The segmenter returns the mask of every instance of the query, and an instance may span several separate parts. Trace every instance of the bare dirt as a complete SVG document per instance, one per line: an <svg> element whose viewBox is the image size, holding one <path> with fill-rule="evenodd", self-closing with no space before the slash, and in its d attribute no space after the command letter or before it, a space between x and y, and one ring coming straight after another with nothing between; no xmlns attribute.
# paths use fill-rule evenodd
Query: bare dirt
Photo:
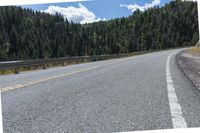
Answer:
<svg viewBox="0 0 200 133"><path fill-rule="evenodd" d="M177 62L180 68L186 75L196 87L200 90L200 52L196 52L192 50L186 50L184 51L183 51L177 54L176 58L177 60Z"/></svg>

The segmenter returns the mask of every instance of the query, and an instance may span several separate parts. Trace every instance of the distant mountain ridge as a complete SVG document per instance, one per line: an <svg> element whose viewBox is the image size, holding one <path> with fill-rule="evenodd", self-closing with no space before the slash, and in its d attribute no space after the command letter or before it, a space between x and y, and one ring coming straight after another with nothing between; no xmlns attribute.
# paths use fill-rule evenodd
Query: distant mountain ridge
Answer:
<svg viewBox="0 0 200 133"><path fill-rule="evenodd" d="M24 9L20 7L0 7L0 61L13 60L46 58L52 58L68 56L98 55L103 54L111 54L126 53L138 51L143 51L156 50L176 47L194 45L198 39L198 27L197 2L184 2L180 0L176 0L169 3L162 7L155 7L142 12L138 10L134 12L134 14L128 17L119 18L108 21L102 21L90 24L83 25L71 23L63 19L62 15L58 14L53 16L49 14L43 13L29 9Z"/></svg>

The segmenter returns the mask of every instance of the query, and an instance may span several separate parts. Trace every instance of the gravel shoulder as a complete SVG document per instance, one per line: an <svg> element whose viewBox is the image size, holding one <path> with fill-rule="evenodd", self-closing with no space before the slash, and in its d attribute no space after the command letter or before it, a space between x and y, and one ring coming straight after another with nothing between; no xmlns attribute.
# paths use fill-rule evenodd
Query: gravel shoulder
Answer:
<svg viewBox="0 0 200 133"><path fill-rule="evenodd" d="M194 85L196 88L200 90L200 52L194 48L186 50L179 52L176 56L176 60L179 67L191 81Z"/></svg>

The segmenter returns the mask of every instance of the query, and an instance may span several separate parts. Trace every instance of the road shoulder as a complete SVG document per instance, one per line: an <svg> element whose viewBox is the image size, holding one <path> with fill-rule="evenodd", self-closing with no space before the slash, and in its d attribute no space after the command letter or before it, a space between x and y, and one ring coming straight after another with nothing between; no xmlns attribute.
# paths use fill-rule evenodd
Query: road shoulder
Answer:
<svg viewBox="0 0 200 133"><path fill-rule="evenodd" d="M190 80L194 85L196 88L200 90L200 66L199 68L200 64L200 52L198 51L194 48L186 50L180 52L176 55L176 59L178 66Z"/></svg>

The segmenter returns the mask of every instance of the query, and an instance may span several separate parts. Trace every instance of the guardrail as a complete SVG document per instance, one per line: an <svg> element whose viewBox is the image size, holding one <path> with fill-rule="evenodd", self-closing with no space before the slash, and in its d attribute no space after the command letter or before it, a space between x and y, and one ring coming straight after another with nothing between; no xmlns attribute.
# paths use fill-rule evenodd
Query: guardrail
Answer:
<svg viewBox="0 0 200 133"><path fill-rule="evenodd" d="M4 62L0 62L0 74L5 74L6 71L11 71L15 73L16 74L18 74L20 70L25 69L29 70L34 67L43 67L41 68L45 69L49 66L48 65L56 66L60 65L64 66L68 64L71 64L83 62L92 62L97 61L110 59L117 58L126 57L131 55L128 54L117 54L113 55L104 55L86 56L69 57L57 58L42 59L34 60L28 60L14 61Z"/></svg>

